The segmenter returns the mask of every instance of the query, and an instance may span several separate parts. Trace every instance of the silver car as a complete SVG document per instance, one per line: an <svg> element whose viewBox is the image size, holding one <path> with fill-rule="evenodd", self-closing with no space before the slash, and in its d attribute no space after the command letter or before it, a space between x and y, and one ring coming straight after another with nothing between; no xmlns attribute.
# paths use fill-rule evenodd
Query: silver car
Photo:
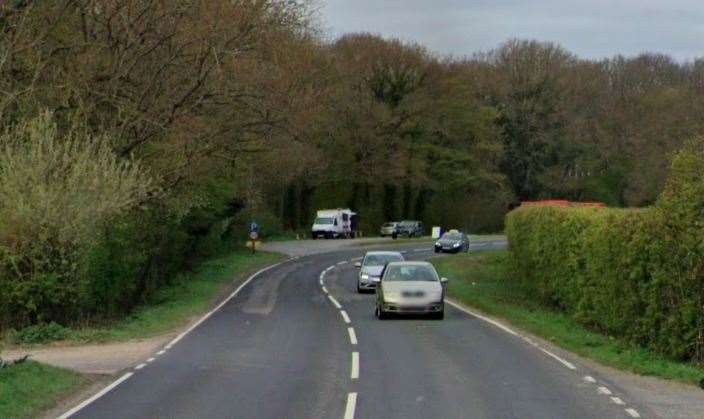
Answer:
<svg viewBox="0 0 704 419"><path fill-rule="evenodd" d="M385 267L377 289L376 316L381 320L392 314L427 314L437 319L444 319L444 302L446 278L439 278L438 274L433 265L427 262L391 262Z"/></svg>
<svg viewBox="0 0 704 419"><path fill-rule="evenodd" d="M372 251L367 253L362 261L355 264L359 269L357 285L357 290L360 294L366 291L374 291L380 280L381 274L385 265L390 262L404 261L404 259L401 253L389 251Z"/></svg>

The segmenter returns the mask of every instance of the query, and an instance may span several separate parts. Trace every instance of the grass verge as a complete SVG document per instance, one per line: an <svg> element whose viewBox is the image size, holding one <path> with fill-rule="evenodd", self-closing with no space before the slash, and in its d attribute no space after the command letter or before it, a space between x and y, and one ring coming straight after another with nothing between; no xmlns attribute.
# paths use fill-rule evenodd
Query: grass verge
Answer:
<svg viewBox="0 0 704 419"><path fill-rule="evenodd" d="M551 310L532 301L529 297L529 293L510 280L507 268L508 254L506 250L481 252L434 259L433 261L441 275L452 279L448 286L448 295L457 301L476 308L490 315L502 318L520 328L545 339L563 348L608 366L640 374L681 381L696 385L704 376L704 368L687 363L676 362L654 352L590 330L579 324L568 315Z"/></svg>
<svg viewBox="0 0 704 419"><path fill-rule="evenodd" d="M27 361L22 363L13 365L0 369L0 418L28 418L35 417L41 412L52 407L63 397L75 391L80 387L87 384L88 380L79 374L69 371L48 366L31 361Z"/></svg>
<svg viewBox="0 0 704 419"><path fill-rule="evenodd" d="M183 326L192 318L206 311L221 292L230 284L243 281L248 275L266 266L284 260L285 256L276 253L260 252L253 254L247 249L239 249L201 263L195 271L181 274L172 285L160 289L148 303L138 308L130 315L122 319L103 324L73 329L65 329L61 336L60 340L67 343L100 343L152 337L169 332ZM10 337L11 343L24 343L16 339L23 334L18 332L14 338ZM44 343L53 339L47 339Z"/></svg>

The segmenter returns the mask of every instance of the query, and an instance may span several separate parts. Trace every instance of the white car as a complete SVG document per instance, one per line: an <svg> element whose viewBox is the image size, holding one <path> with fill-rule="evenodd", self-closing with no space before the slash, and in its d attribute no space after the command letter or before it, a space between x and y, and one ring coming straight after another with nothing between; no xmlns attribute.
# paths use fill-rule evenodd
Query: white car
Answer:
<svg viewBox="0 0 704 419"><path fill-rule="evenodd" d="M387 263L394 262L403 261L404 259L401 253L390 251L371 251L366 253L362 261L355 264L359 269L357 285L357 290L360 294L366 291L374 291L379 281L382 272Z"/></svg>
<svg viewBox="0 0 704 419"><path fill-rule="evenodd" d="M380 319L384 319L393 314L424 314L440 320L444 318L444 303L446 278L440 278L432 264L425 262L393 262L386 265L377 289L376 316Z"/></svg>

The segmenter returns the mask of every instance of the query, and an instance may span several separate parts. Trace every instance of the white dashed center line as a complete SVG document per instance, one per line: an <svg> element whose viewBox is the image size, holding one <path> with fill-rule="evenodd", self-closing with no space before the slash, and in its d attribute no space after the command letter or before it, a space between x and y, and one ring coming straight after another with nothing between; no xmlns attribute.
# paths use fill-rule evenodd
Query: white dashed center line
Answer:
<svg viewBox="0 0 704 419"><path fill-rule="evenodd" d="M619 405L623 405L625 404L620 398L616 397L611 397L611 399L615 404Z"/></svg>
<svg viewBox="0 0 704 419"><path fill-rule="evenodd" d="M147 364L143 363L138 365L135 367L135 370L140 370L147 366L145 365Z"/></svg>
<svg viewBox="0 0 704 419"><path fill-rule="evenodd" d="M358 342L357 339L355 331L352 327L349 327L348 330L349 338L352 345L357 345Z"/></svg>
<svg viewBox="0 0 704 419"><path fill-rule="evenodd" d="M336 299L331 295L327 296L336 308L341 309L342 307Z"/></svg>
<svg viewBox="0 0 704 419"><path fill-rule="evenodd" d="M627 409L624 410L632 417L635 418L640 418L640 414L635 410L631 408Z"/></svg>
<svg viewBox="0 0 704 419"><path fill-rule="evenodd" d="M595 383L596 381L593 377L589 376L585 376L584 378L583 376L584 381L590 383Z"/></svg>
<svg viewBox="0 0 704 419"><path fill-rule="evenodd" d="M352 356L351 378L352 379L354 380L359 378L359 354L358 352L354 352L353 351Z"/></svg>
<svg viewBox="0 0 704 419"><path fill-rule="evenodd" d="M352 322L351 321L346 311L342 310L341 309L340 313L343 318L344 322L348 324Z"/></svg>
<svg viewBox="0 0 704 419"><path fill-rule="evenodd" d="M323 285L322 290L325 294L328 294L328 291L326 287L324 286Z"/></svg>
<svg viewBox="0 0 704 419"><path fill-rule="evenodd" d="M346 407L344 417L344 419L353 419L355 414L357 395L357 393L349 393L348 395Z"/></svg>
<svg viewBox="0 0 704 419"><path fill-rule="evenodd" d="M162 351L157 352L157 355L163 355L166 351L164 350L160 350Z"/></svg>

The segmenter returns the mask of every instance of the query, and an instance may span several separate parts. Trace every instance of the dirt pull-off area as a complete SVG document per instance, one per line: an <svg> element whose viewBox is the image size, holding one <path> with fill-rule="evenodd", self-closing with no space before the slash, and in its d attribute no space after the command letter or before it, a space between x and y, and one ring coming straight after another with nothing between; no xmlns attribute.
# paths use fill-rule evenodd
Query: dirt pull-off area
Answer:
<svg viewBox="0 0 704 419"><path fill-rule="evenodd" d="M77 346L47 346L35 348L16 348L2 352L2 358L11 361L28 355L32 360L54 366L68 369L87 374L114 374L139 363L153 354L157 349L165 344L171 336L167 335L143 340L139 340L115 343L85 345Z"/></svg>

